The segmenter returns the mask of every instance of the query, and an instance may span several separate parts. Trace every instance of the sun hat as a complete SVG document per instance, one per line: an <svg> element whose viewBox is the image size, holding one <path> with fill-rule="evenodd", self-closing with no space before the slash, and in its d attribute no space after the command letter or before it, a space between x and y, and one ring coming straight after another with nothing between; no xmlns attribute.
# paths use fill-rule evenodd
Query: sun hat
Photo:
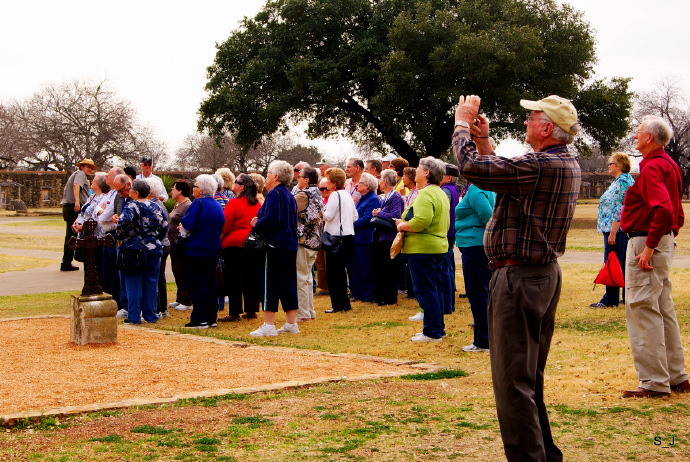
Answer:
<svg viewBox="0 0 690 462"><path fill-rule="evenodd" d="M552 122L571 135L576 135L580 129L577 116L577 110L569 100L556 95L552 95L538 101L526 100L521 100L520 105L526 109L533 111L540 111L545 113L550 118Z"/></svg>

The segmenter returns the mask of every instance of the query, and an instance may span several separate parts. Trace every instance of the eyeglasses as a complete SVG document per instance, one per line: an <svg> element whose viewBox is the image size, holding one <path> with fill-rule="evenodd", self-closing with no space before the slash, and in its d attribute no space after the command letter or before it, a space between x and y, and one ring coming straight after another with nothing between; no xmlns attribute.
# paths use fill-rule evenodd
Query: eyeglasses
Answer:
<svg viewBox="0 0 690 462"><path fill-rule="evenodd" d="M614 162L610 162L609 164L608 162L608 166L614 165L618 165Z"/></svg>
<svg viewBox="0 0 690 462"><path fill-rule="evenodd" d="M534 120L538 120L542 122L547 122L549 121L541 117L535 116L531 116L531 115L526 117L526 121L528 122Z"/></svg>
<svg viewBox="0 0 690 462"><path fill-rule="evenodd" d="M152 166L152 163L148 162L146 162L141 165L145 166Z"/></svg>
<svg viewBox="0 0 690 462"><path fill-rule="evenodd" d="M299 173L301 170L296 168L293 170L295 173Z"/></svg>
<svg viewBox="0 0 690 462"><path fill-rule="evenodd" d="M193 187L194 188L199 188L199 186L195 184Z"/></svg>
<svg viewBox="0 0 690 462"><path fill-rule="evenodd" d="M322 191L326 191L329 189L326 187L319 187L319 190Z"/></svg>

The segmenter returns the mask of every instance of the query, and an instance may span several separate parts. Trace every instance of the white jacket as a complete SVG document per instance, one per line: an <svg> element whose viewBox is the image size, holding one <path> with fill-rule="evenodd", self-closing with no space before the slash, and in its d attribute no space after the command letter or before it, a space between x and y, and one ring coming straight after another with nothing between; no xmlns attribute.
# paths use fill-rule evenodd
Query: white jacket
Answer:
<svg viewBox="0 0 690 462"><path fill-rule="evenodd" d="M324 214L324 221L325 225L324 230L335 236L341 235L340 228L342 218L342 235L355 235L353 223L359 218L356 209L355 204L350 194L344 190L333 191L329 197ZM339 219L339 208L343 209L342 210Z"/></svg>

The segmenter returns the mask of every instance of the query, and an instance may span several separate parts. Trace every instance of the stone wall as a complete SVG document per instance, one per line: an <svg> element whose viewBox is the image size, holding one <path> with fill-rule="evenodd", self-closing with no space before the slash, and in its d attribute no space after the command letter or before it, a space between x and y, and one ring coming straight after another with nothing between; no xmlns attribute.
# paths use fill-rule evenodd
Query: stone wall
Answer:
<svg viewBox="0 0 690 462"><path fill-rule="evenodd" d="M39 208L60 207L64 188L71 174L67 172L43 171L16 171L0 170L0 208L5 208L13 199L20 199L30 208ZM157 175L168 175L174 178L181 178L189 181L197 176L197 172L171 171L162 171L153 173Z"/></svg>

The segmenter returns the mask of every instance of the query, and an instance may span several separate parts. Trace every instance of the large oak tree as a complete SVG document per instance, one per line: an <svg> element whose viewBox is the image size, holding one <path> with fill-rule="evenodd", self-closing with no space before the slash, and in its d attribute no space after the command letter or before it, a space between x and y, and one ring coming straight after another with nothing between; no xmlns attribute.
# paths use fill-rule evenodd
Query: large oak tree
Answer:
<svg viewBox="0 0 690 462"><path fill-rule="evenodd" d="M519 107L519 100L557 94L575 100L584 129L605 151L611 149L628 128L630 101L626 79L594 80L591 73L595 58L593 33L580 12L549 0L484 0L480 1L448 0L270 0L253 19L247 18L218 48L214 64L208 68L207 98L201 103L199 125L216 138L231 132L236 142L246 150L277 130L285 130L289 122L309 121L308 134L314 138L341 134L382 149L387 145L414 165L425 155L439 156L450 148L454 106L460 94L479 94L482 98L482 109L503 135L521 132L525 111Z"/></svg>

